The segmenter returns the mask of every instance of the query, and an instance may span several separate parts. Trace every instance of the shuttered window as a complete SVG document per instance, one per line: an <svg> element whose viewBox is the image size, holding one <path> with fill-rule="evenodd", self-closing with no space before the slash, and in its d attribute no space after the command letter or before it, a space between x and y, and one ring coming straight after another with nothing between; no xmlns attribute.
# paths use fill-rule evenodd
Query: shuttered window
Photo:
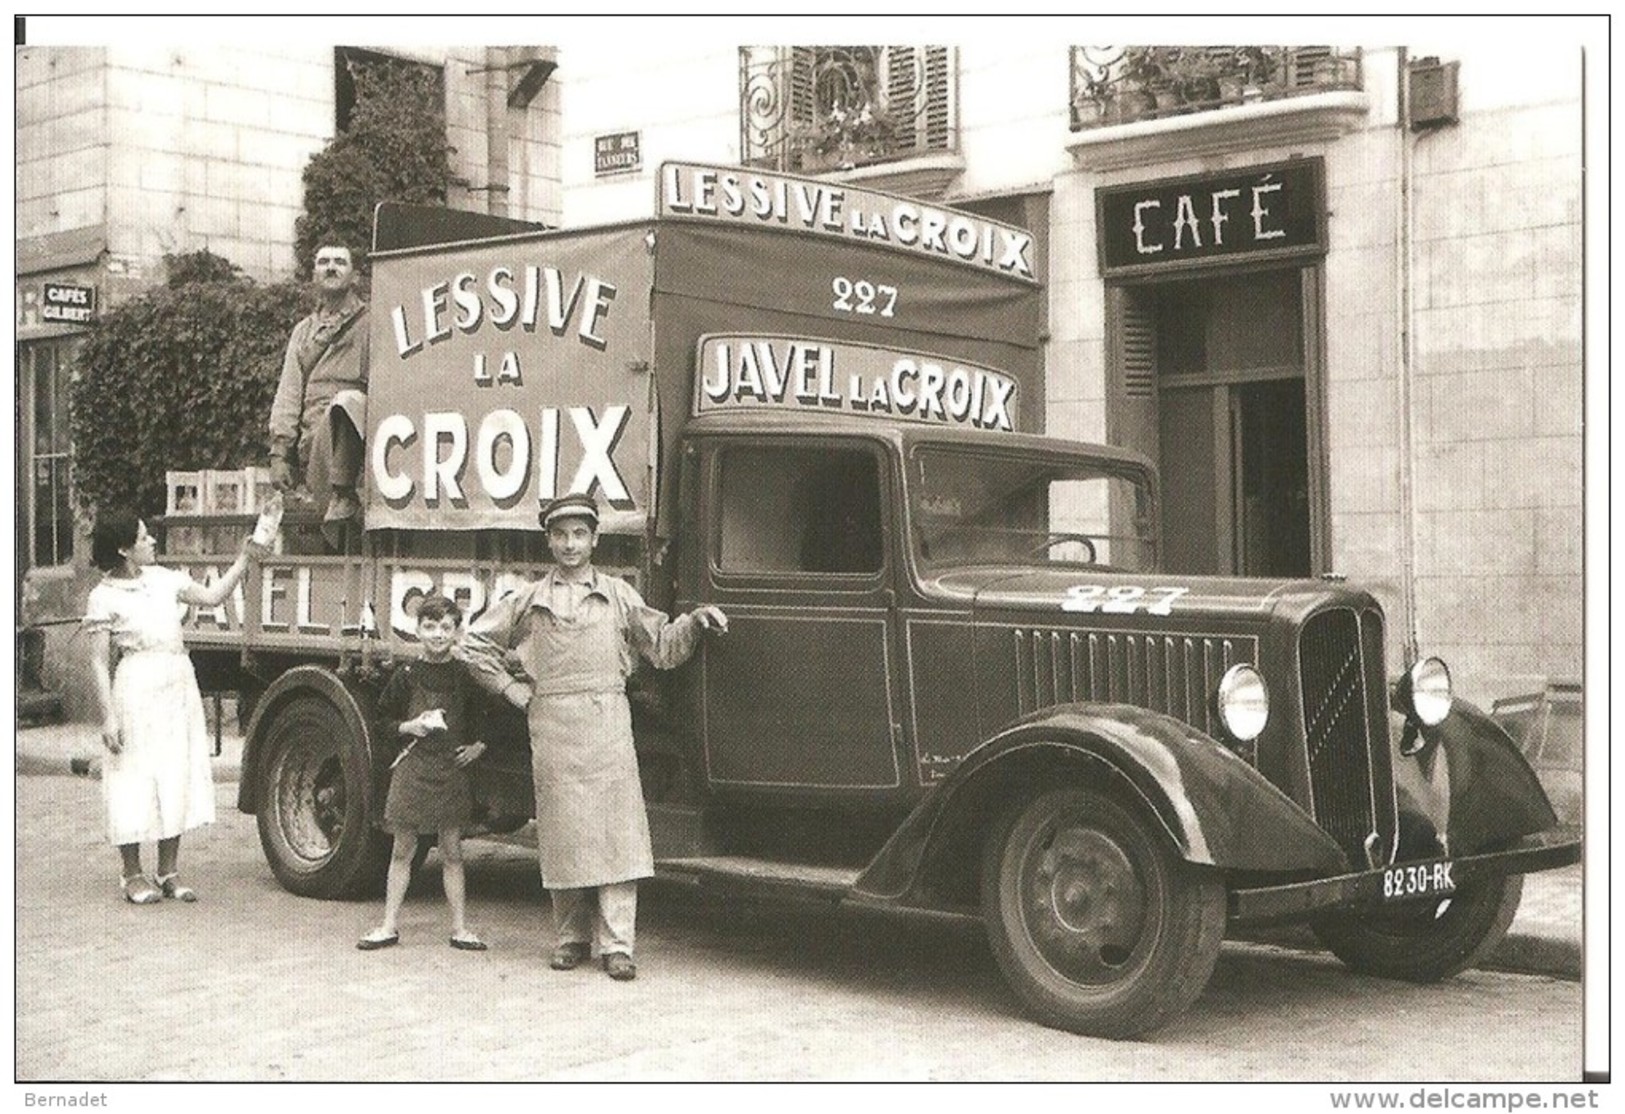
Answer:
<svg viewBox="0 0 1625 1114"><path fill-rule="evenodd" d="M816 172L882 163L956 148L957 125L954 102L955 49L943 46L803 46L784 48L741 47L741 158L748 165L770 165L783 170Z"/></svg>
<svg viewBox="0 0 1625 1114"><path fill-rule="evenodd" d="M885 47L885 65L888 109L896 123L896 151L900 153L950 150L952 104L949 95L949 53L947 47Z"/></svg>
<svg viewBox="0 0 1625 1114"><path fill-rule="evenodd" d="M1329 46L1308 46L1294 48L1289 54L1286 84L1289 89L1299 90L1330 83L1336 71L1335 51Z"/></svg>
<svg viewBox="0 0 1625 1114"><path fill-rule="evenodd" d="M25 342L17 347L22 389L19 399L20 438L18 442L19 474L18 557L26 567L63 565L72 559L74 523L70 481L71 456L69 430L70 340Z"/></svg>
<svg viewBox="0 0 1625 1114"><path fill-rule="evenodd" d="M1158 459L1158 427L1156 381L1158 361L1158 335L1155 297L1150 290L1114 286L1107 289L1107 335L1109 360L1107 437L1111 442L1138 450L1154 460Z"/></svg>
<svg viewBox="0 0 1625 1114"><path fill-rule="evenodd" d="M1240 271L1153 283L1109 285L1106 289L1108 441L1143 453L1158 465L1161 482L1163 551L1169 571L1221 575L1303 575L1327 567L1328 540L1321 369L1320 280L1316 266L1272 271Z"/></svg>

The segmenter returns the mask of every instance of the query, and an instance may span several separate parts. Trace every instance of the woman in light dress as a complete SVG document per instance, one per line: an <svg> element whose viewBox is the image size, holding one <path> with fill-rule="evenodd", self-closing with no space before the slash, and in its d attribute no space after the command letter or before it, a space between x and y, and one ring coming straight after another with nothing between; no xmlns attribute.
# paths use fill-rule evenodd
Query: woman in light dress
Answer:
<svg viewBox="0 0 1625 1114"><path fill-rule="evenodd" d="M166 897L195 902L197 893L178 879L178 855L181 834L216 818L209 743L200 691L182 640L181 622L188 605L216 606L226 600L261 547L249 539L231 568L206 587L183 572L156 565L155 542L138 516L123 511L99 515L93 532L92 561L105 575L88 597L84 626L90 637L90 661L102 720L101 737L105 752L102 781L108 839L118 848L122 863L120 888L127 902L152 905ZM157 876L149 880L141 865L141 845L146 841L158 844Z"/></svg>

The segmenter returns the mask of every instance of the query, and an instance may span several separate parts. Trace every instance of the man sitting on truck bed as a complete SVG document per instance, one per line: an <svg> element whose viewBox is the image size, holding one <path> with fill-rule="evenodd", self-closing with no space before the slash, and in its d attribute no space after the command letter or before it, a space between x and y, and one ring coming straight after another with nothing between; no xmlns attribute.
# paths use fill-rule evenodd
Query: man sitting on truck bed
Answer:
<svg viewBox="0 0 1625 1114"><path fill-rule="evenodd" d="M314 255L313 278L319 301L316 310L293 327L269 419L271 480L282 491L302 482L319 504L325 500L324 531L332 542L345 521L356 518L361 511L356 489L361 467L369 362L367 305L357 296L355 254L343 244L323 243Z"/></svg>

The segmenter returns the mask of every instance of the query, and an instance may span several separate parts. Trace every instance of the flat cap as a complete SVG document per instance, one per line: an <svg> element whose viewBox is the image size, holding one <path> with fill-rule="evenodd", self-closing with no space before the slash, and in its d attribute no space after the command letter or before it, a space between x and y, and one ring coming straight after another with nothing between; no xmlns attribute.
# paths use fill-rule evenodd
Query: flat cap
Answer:
<svg viewBox="0 0 1625 1114"><path fill-rule="evenodd" d="M595 529L598 524L600 515L596 503L591 495L584 493L572 493L556 498L541 509L539 516L540 523L544 528L561 519L574 517L589 519Z"/></svg>

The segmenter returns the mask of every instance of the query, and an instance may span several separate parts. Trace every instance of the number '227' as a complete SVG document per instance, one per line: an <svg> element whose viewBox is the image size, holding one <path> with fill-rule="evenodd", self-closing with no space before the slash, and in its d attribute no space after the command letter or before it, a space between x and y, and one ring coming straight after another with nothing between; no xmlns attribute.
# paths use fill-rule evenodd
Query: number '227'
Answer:
<svg viewBox="0 0 1625 1114"><path fill-rule="evenodd" d="M893 317L898 295L898 287L873 283L867 280L852 280L844 276L837 276L832 281L832 291L835 296L831 306L836 310L861 315L877 315L888 318Z"/></svg>
<svg viewBox="0 0 1625 1114"><path fill-rule="evenodd" d="M1164 616L1172 614L1174 601L1190 592L1188 587L1155 587L1148 589L1132 585L1122 585L1110 587L1099 585L1078 585L1068 589L1062 604L1062 610L1068 612L1092 613L1096 612L1130 614L1143 608L1147 614Z"/></svg>

